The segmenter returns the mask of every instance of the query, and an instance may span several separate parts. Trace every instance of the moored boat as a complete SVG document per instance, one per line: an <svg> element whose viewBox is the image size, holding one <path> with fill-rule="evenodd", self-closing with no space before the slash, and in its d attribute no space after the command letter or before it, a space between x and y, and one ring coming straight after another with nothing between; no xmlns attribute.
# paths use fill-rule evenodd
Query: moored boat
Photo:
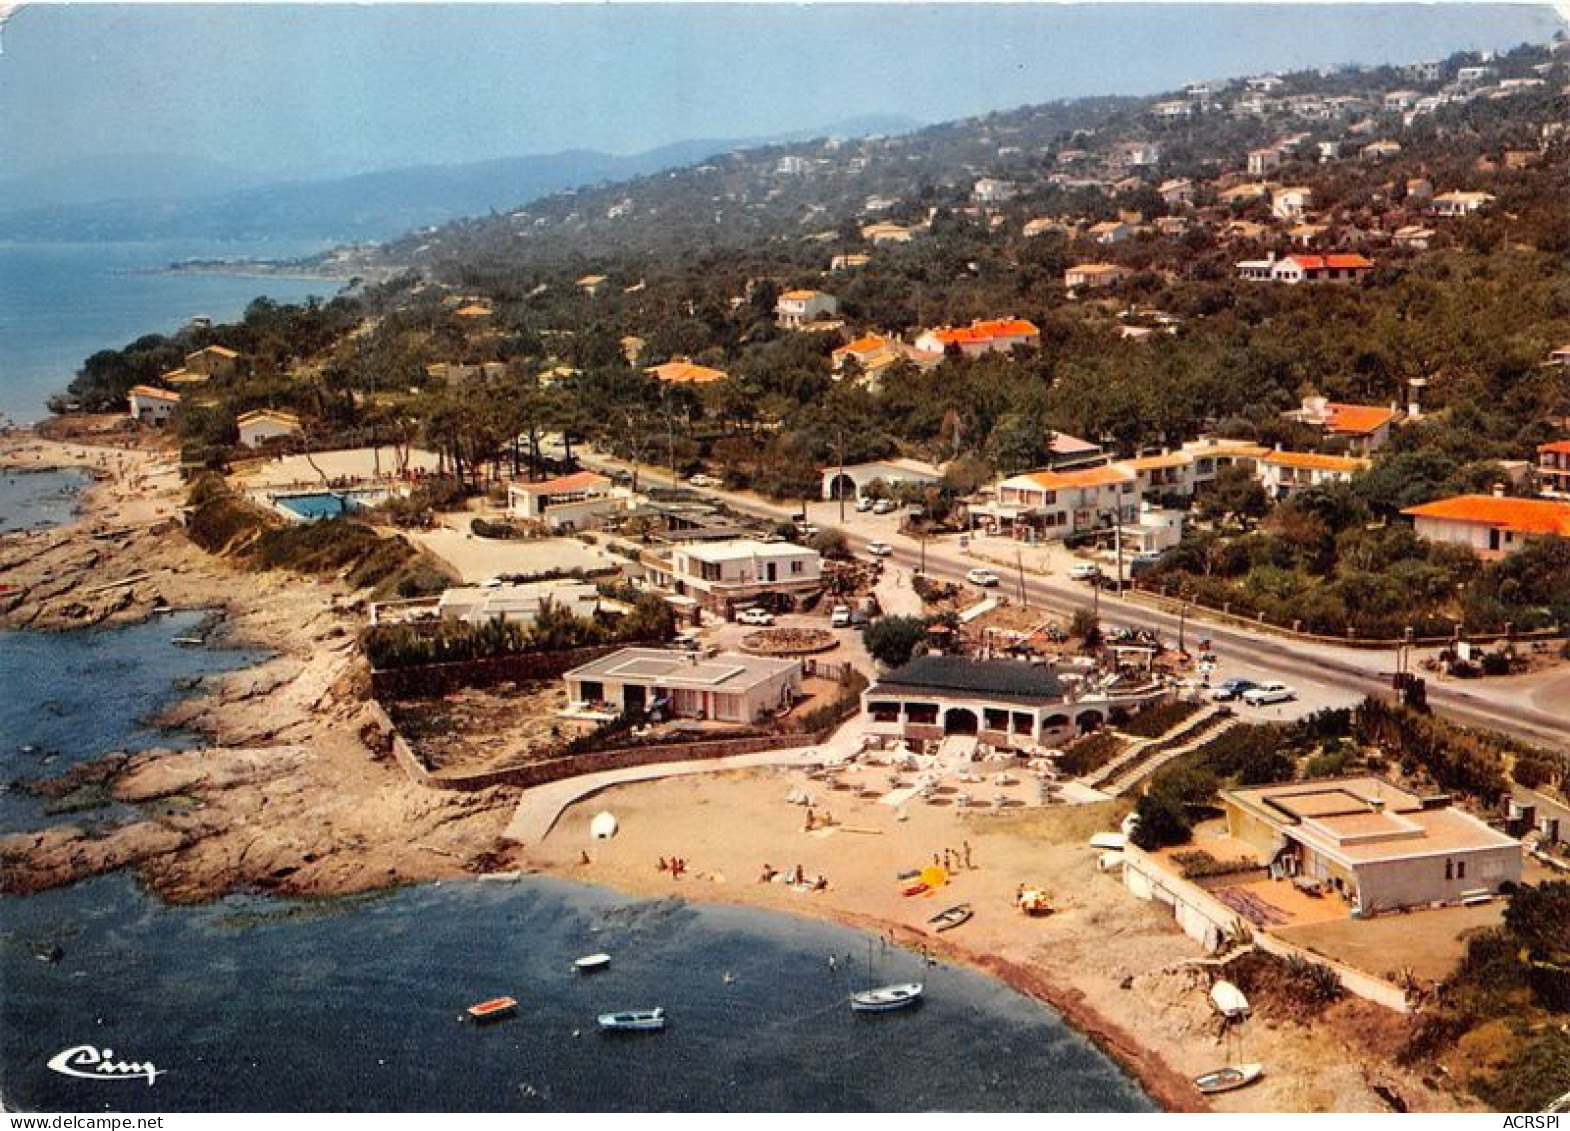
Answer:
<svg viewBox="0 0 1570 1131"><path fill-rule="evenodd" d="M860 1012L886 1012L905 1008L914 1004L921 998L924 988L921 983L899 983L856 992L850 999L852 1011Z"/></svg>
<svg viewBox="0 0 1570 1131"><path fill-rule="evenodd" d="M940 932L955 928L967 922L973 915L973 910L970 904L963 903L949 908L930 918L929 923L935 926L936 930Z"/></svg>
<svg viewBox="0 0 1570 1131"><path fill-rule="evenodd" d="M633 1010L601 1014L597 1017L601 1031L652 1031L663 1030L665 1026L665 1013L662 1006L651 1009Z"/></svg>
<svg viewBox="0 0 1570 1131"><path fill-rule="evenodd" d="M611 963L611 956L606 953L597 953L578 958L574 962L574 969L581 973L588 973L604 969Z"/></svg>
<svg viewBox="0 0 1570 1131"><path fill-rule="evenodd" d="M1259 1063L1248 1063L1234 1066L1227 1066L1210 1071L1194 1078L1195 1087L1203 1094L1214 1094L1233 1090L1246 1086L1260 1077L1263 1072L1263 1065Z"/></svg>
<svg viewBox="0 0 1570 1131"><path fill-rule="evenodd" d="M515 1015L517 1011L517 1001L508 995L482 1001L469 1007L466 1012L469 1019L479 1023L491 1022Z"/></svg>

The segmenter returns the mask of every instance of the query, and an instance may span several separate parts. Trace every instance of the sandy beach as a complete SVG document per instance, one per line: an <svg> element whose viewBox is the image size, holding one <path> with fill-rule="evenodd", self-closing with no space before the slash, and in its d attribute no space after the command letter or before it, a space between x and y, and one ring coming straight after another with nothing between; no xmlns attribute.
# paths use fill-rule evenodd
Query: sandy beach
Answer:
<svg viewBox="0 0 1570 1131"><path fill-rule="evenodd" d="M0 625L41 630L114 625L147 618L163 608L212 608L223 612L222 639L268 650L271 660L209 682L164 719L206 736L200 749L112 756L73 772L73 781L102 780L115 798L142 804L140 819L110 830L70 825L0 840L0 883L9 892L35 891L127 865L167 900L199 902L242 887L294 896L336 895L406 883L514 870L538 871L636 894L723 902L837 920L982 970L1055 1007L1135 1075L1159 1104L1173 1110L1388 1111L1381 1088L1412 1110L1451 1110L1473 1106L1441 1085L1390 1066L1405 1020L1357 999L1345 999L1306 1023L1262 1005L1240 1033L1223 1039L1205 996L1202 953L1157 906L1134 900L1114 875L1098 872L1088 836L1116 825L1128 802L963 813L951 807L911 805L906 812L830 790L798 769L760 769L617 786L568 807L540 844L520 846L502 838L520 796L515 788L448 794L413 784L395 764L369 709L367 669L354 644L364 609L341 582L238 570L190 545L177 526L183 489L169 454L43 441L26 434L6 439L0 461L9 466L87 466L104 476L86 493L81 521L67 527L0 537ZM1207 1104L1188 1081L1199 1072L1244 1059L1265 1061L1266 1077L1254 1087ZM950 883L926 897L902 897L898 874L942 860L949 850ZM1022 882L1044 887L1055 911L1033 919L1014 910L1014 892ZM820 892L759 880L764 865L829 880ZM961 901L975 907L974 920L940 936L927 919ZM804 808L785 799L804 788L835 824L807 831ZM617 814L621 830L611 841L590 840L587 822L604 808ZM675 855L688 863L679 879L656 866Z"/></svg>

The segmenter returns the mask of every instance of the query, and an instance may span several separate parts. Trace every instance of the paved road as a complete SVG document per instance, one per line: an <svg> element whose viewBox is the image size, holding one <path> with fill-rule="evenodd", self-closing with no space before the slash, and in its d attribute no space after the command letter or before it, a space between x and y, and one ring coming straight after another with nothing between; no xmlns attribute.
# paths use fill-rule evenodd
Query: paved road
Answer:
<svg viewBox="0 0 1570 1131"><path fill-rule="evenodd" d="M1192 614L1187 617L1187 634L1208 636L1216 650L1233 664L1245 664L1260 676L1310 680L1359 695L1389 691L1396 660L1394 651L1346 648L1212 622ZM1438 713L1461 723L1494 729L1536 743L1562 749L1570 745L1570 702L1557 711L1517 702L1500 702L1491 698L1487 688L1428 679L1428 703ZM964 573L977 564L950 541L931 540L925 543L886 529L895 516L886 516L874 532L862 532L867 516L858 515L841 527L853 548L864 550L870 535L890 543L894 553L887 560L914 570L924 564L928 576L964 584ZM1104 626L1156 629L1176 639L1181 622L1178 616L1102 592L1099 597L1099 615ZM1089 585L1026 572L1023 581L1030 604L1067 614L1098 602ZM738 510L777 520L797 514L796 506L774 504L749 495L716 490L704 491ZM837 525L838 504L815 503L809 509L812 520L823 526ZM986 563L1005 579L1000 591L1018 600L1019 579L1001 567ZM584 462L625 471L626 466L595 451Z"/></svg>

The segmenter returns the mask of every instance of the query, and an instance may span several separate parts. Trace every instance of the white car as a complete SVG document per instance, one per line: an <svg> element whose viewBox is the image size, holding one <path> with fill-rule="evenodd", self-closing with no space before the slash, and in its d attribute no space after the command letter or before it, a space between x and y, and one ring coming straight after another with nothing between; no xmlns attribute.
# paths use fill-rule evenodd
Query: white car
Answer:
<svg viewBox="0 0 1570 1131"><path fill-rule="evenodd" d="M869 554L876 557L886 557L892 555L892 548L888 543L881 541L872 541L867 544L866 550Z"/></svg>
<svg viewBox="0 0 1570 1131"><path fill-rule="evenodd" d="M892 500L884 498L877 501L873 508L873 513L877 515L885 515L893 512L896 508L896 504Z"/></svg>
<svg viewBox="0 0 1570 1131"><path fill-rule="evenodd" d="M774 616L762 608L753 607L744 610L737 616L737 622L744 625L755 626L771 626L774 622Z"/></svg>
<svg viewBox="0 0 1570 1131"><path fill-rule="evenodd" d="M1089 580L1099 576L1101 572L1100 567L1094 563L1082 562L1070 566L1067 572L1068 577L1075 580Z"/></svg>
<svg viewBox="0 0 1570 1131"><path fill-rule="evenodd" d="M966 578L970 583L983 587L994 587L1000 584L999 576L989 569L981 568L976 568L967 572Z"/></svg>
<svg viewBox="0 0 1570 1131"><path fill-rule="evenodd" d="M873 510L875 505L875 500L869 497L864 496L857 499L854 508L857 513L865 513Z"/></svg>
<svg viewBox="0 0 1570 1131"><path fill-rule="evenodd" d="M831 627L838 628L851 626L851 611L849 607L844 605L836 605L832 610L830 619Z"/></svg>
<svg viewBox="0 0 1570 1131"><path fill-rule="evenodd" d="M1242 694L1243 702L1256 706L1286 702L1296 698L1295 692L1285 684L1278 682L1269 682L1247 690Z"/></svg>
<svg viewBox="0 0 1570 1131"><path fill-rule="evenodd" d="M692 486L700 488L709 488L719 486L721 481L701 473L688 478L688 483Z"/></svg>

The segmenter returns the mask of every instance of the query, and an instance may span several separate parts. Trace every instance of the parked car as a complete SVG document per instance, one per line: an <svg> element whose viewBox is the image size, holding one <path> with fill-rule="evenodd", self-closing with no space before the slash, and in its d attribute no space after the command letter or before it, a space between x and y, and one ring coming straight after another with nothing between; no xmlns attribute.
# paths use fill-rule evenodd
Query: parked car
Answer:
<svg viewBox="0 0 1570 1131"><path fill-rule="evenodd" d="M798 523L796 528L800 537L807 539L814 537L820 532L819 527L811 523Z"/></svg>
<svg viewBox="0 0 1570 1131"><path fill-rule="evenodd" d="M1285 702L1295 699L1295 692L1285 684L1277 682L1268 682L1244 692L1242 696L1244 702L1256 706Z"/></svg>
<svg viewBox="0 0 1570 1131"><path fill-rule="evenodd" d="M741 611L737 617L738 623L751 626L771 626L774 622L774 615L761 608L753 607Z"/></svg>
<svg viewBox="0 0 1570 1131"><path fill-rule="evenodd" d="M850 621L851 626L855 628L862 628L871 623L872 617L867 611L860 609L856 609L852 611Z"/></svg>
<svg viewBox="0 0 1570 1131"><path fill-rule="evenodd" d="M884 498L879 500L874 504L873 513L877 515L885 515L891 513L896 509L896 505L893 500Z"/></svg>
<svg viewBox="0 0 1570 1131"><path fill-rule="evenodd" d="M996 587L1000 582L998 575L989 569L981 568L975 568L967 572L966 578L970 583L983 587Z"/></svg>
<svg viewBox="0 0 1570 1131"><path fill-rule="evenodd" d="M1243 694L1260 686L1259 684L1251 680L1235 677L1225 681L1212 691L1211 698L1216 701L1223 702L1236 700L1241 698Z"/></svg>
<svg viewBox="0 0 1570 1131"><path fill-rule="evenodd" d="M1080 562L1070 566L1067 572L1068 577L1075 580L1088 580L1099 576L1101 572L1100 566L1094 563Z"/></svg>
<svg viewBox="0 0 1570 1131"><path fill-rule="evenodd" d="M870 541L866 548L868 553L876 557L884 557L889 556L892 552L892 547L887 543L883 541Z"/></svg>
<svg viewBox="0 0 1570 1131"><path fill-rule="evenodd" d="M692 475L687 482L692 486L700 488L706 488L717 487L721 485L721 481L705 474Z"/></svg>
<svg viewBox="0 0 1570 1131"><path fill-rule="evenodd" d="M862 496L856 500L854 508L857 513L865 513L873 510L875 505L875 500L866 496Z"/></svg>
<svg viewBox="0 0 1570 1131"><path fill-rule="evenodd" d="M832 610L830 618L831 628L849 627L851 623L851 609L845 605L836 605Z"/></svg>

